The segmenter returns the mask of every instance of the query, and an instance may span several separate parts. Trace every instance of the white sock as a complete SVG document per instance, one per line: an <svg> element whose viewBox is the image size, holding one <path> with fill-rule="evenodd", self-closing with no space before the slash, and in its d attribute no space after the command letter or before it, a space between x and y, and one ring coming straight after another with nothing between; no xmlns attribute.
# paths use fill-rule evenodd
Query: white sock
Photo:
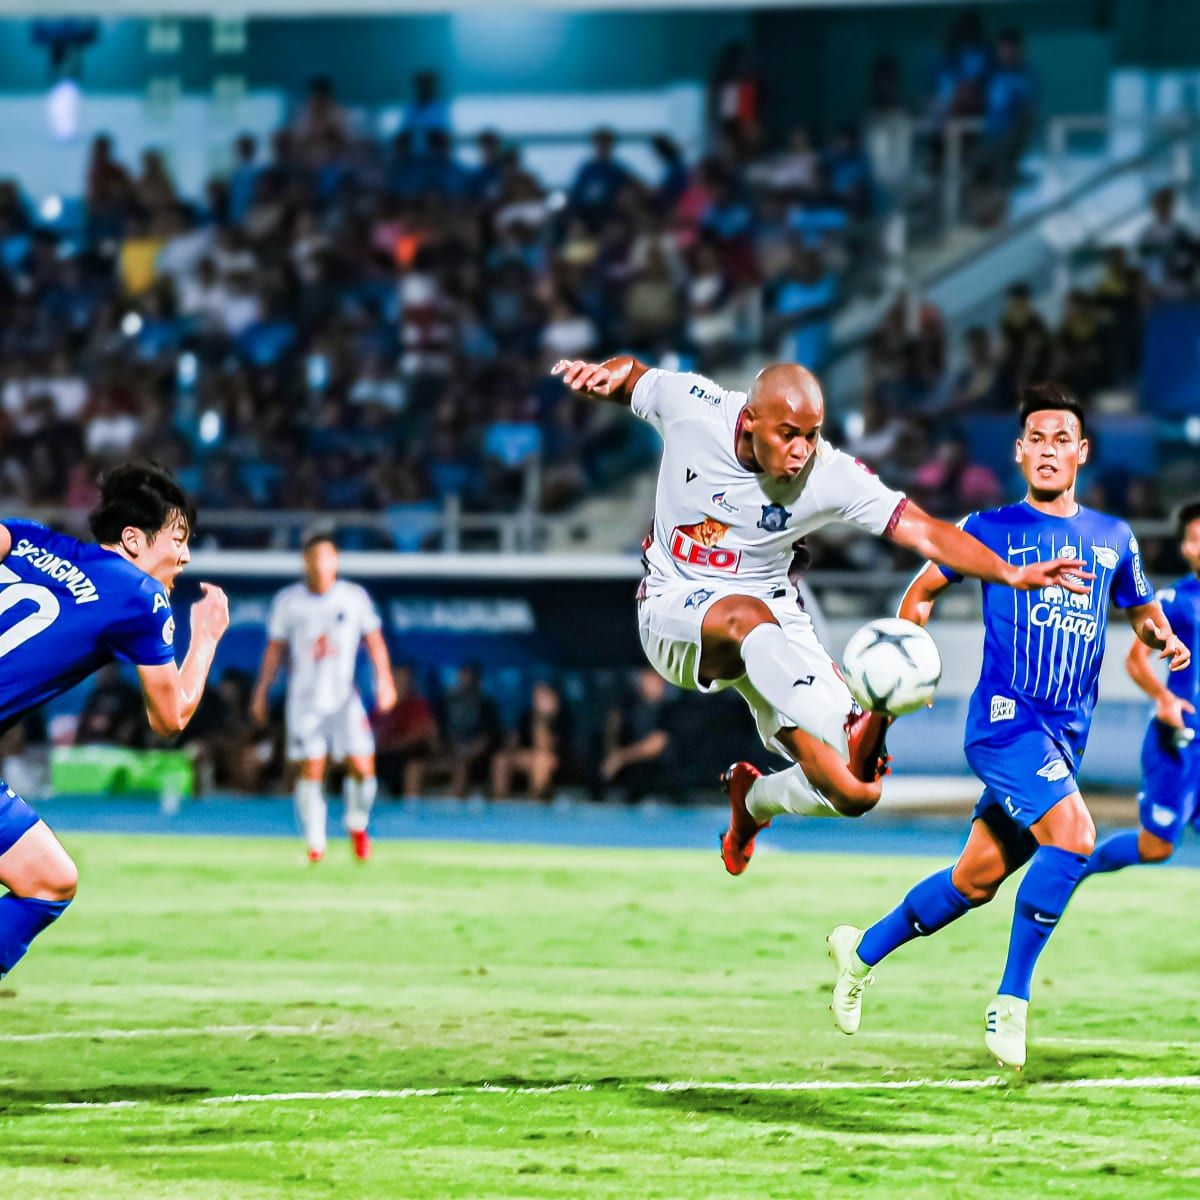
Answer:
<svg viewBox="0 0 1200 1200"><path fill-rule="evenodd" d="M827 817L839 815L836 809L810 782L799 765L778 772L764 775L753 782L746 798L746 805L751 816L761 824L781 812L795 815Z"/></svg>
<svg viewBox="0 0 1200 1200"><path fill-rule="evenodd" d="M797 680L811 680L811 674L804 660L789 643L782 627L766 621L750 631L741 642L741 656L750 682L763 698L788 719L788 724L819 737L810 727L813 715L805 710L804 701L811 696L811 688L802 683L797 686Z"/></svg>
<svg viewBox="0 0 1200 1200"><path fill-rule="evenodd" d="M327 804L321 781L300 778L296 782L294 790L295 806L298 820L303 830L308 849L324 854L327 839L326 830Z"/></svg>
<svg viewBox="0 0 1200 1200"><path fill-rule="evenodd" d="M344 810L344 824L348 832L363 832L367 830L371 811L377 792L377 780L374 775L360 780L347 773L343 784Z"/></svg>

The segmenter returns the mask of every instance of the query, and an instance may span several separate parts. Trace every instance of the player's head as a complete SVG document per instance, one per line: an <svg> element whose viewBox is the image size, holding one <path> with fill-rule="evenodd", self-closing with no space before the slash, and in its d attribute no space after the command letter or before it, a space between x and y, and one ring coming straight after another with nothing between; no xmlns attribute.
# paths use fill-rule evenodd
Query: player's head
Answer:
<svg viewBox="0 0 1200 1200"><path fill-rule="evenodd" d="M100 480L100 500L88 518L92 532L98 543L119 553L169 589L190 559L188 542L195 520L195 512L185 493L168 471L152 462L123 464L106 472Z"/></svg>
<svg viewBox="0 0 1200 1200"><path fill-rule="evenodd" d="M764 367L755 378L750 388L741 426L743 440L747 438L757 471L777 479L794 479L804 469L817 446L824 417L824 399L816 378L799 364L779 363Z"/></svg>
<svg viewBox="0 0 1200 1200"><path fill-rule="evenodd" d="M1023 388L1019 413L1021 434L1016 443L1016 457L1032 496L1039 500L1051 500L1075 486L1079 467L1086 463L1089 451L1083 408L1068 389L1057 383L1042 383Z"/></svg>
<svg viewBox="0 0 1200 1200"><path fill-rule="evenodd" d="M305 536L302 547L306 583L310 591L321 593L327 592L336 580L338 568L338 551L331 532L322 530L309 533Z"/></svg>
<svg viewBox="0 0 1200 1200"><path fill-rule="evenodd" d="M1194 500L1183 506L1178 513L1176 525L1181 555L1190 570L1200 575L1200 500Z"/></svg>

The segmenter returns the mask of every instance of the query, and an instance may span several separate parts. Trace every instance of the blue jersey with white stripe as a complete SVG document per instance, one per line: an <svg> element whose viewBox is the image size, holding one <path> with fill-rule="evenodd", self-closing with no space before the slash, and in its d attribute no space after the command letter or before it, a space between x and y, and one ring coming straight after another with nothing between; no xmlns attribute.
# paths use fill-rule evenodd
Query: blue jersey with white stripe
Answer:
<svg viewBox="0 0 1200 1200"><path fill-rule="evenodd" d="M1081 506L1073 517L1047 516L1023 502L967 517L962 527L1007 561L1017 565L1062 558L1082 560L1095 575L1087 595L1074 594L1055 584L1030 592L990 583L982 584L985 637L981 676L970 701L964 744L1006 739L1023 730L1041 728L1079 764L1096 700L1110 603L1124 609L1149 602L1155 596L1144 572L1136 539L1125 521ZM962 577L943 567L945 577L956 581Z"/></svg>
<svg viewBox="0 0 1200 1200"><path fill-rule="evenodd" d="M0 564L0 732L14 724L28 711L71 688L104 665L116 659L145 667L173 662L174 622L165 586L115 552L58 533L31 521L5 519L2 523L12 536L12 547Z"/></svg>
<svg viewBox="0 0 1200 1200"><path fill-rule="evenodd" d="M1200 612L1200 577L1187 576L1159 592L1158 599L1173 630L1183 644L1192 651L1192 658L1188 668L1167 674L1166 683L1171 692L1200 710ZM1200 730L1200 713L1184 713L1185 722L1194 729Z"/></svg>

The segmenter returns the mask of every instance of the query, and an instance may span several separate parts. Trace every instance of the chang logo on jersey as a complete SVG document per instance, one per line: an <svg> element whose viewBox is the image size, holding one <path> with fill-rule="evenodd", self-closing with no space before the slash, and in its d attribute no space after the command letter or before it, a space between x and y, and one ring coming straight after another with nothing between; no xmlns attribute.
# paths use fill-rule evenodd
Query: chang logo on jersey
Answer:
<svg viewBox="0 0 1200 1200"><path fill-rule="evenodd" d="M1092 642L1098 634L1098 622L1090 613L1091 595L1071 592L1055 584L1040 589L1038 601L1030 606L1030 620L1033 625L1042 628L1056 629L1065 634L1074 634L1086 642Z"/></svg>
<svg viewBox="0 0 1200 1200"><path fill-rule="evenodd" d="M25 539L21 539L10 551L11 557L25 560L30 565L63 585L66 591L74 597L76 604L90 603L99 600L99 595L96 586L82 570L69 561L41 548Z"/></svg>
<svg viewBox="0 0 1200 1200"><path fill-rule="evenodd" d="M694 524L676 526L672 531L669 546L672 557L691 566L733 573L738 571L742 557L741 552L722 547L718 544L731 527L711 517L705 517L702 521Z"/></svg>

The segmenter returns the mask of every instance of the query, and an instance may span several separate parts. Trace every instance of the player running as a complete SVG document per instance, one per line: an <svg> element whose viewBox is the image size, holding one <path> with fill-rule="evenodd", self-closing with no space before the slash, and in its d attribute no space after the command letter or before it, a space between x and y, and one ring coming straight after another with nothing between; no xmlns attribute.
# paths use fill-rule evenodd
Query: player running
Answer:
<svg viewBox="0 0 1200 1200"><path fill-rule="evenodd" d="M387 713L397 702L387 647L373 602L361 585L338 579L338 552L329 533L314 533L303 544L304 581L283 589L275 598L268 617L268 639L251 705L251 717L262 726L268 722L268 692L286 657L289 661L286 712L287 754L297 771L294 789L296 811L306 839L309 862L321 862L327 845L327 807L323 784L327 760L347 764L343 788L344 822L356 858L362 862L370 857L369 820L377 789L373 733L354 679L358 647L365 640L373 669L377 710Z"/></svg>
<svg viewBox="0 0 1200 1200"><path fill-rule="evenodd" d="M1026 1022L1031 980L1037 960L1085 869L1094 845L1095 827L1075 782L1096 700L1110 602L1124 610L1140 641L1169 660L1172 671L1184 671L1191 657L1172 630L1145 577L1136 540L1124 521L1080 506L1075 499L1076 474L1089 455L1081 407L1063 387L1045 383L1024 390L1016 455L1029 489L1023 502L967 517L963 526L1011 561L1034 562L1085 556L1095 582L1090 594L1072 594L1055 583L1021 596L1009 587L986 582L983 589L985 636L981 674L969 706L964 742L966 760L985 786L959 861L915 885L898 907L865 931L842 924L827 939L838 970L831 1007L840 1030L851 1035L859 1028L863 990L882 958L915 937L934 934L971 909L992 900L1002 881L1028 862L1029 868L1017 891L1008 955L998 993L987 1005L985 1045L1000 1064L1020 1068L1026 1062ZM923 625L929 620L936 598L962 575L930 563L912 582L902 601L898 615Z"/></svg>
<svg viewBox="0 0 1200 1200"><path fill-rule="evenodd" d="M1150 663L1150 651L1140 639L1133 640L1125 665L1130 676L1155 702L1156 711L1147 728L1141 751L1142 786L1138 798L1141 829L1116 833L1098 845L1089 860L1084 877L1114 871L1134 864L1163 862L1171 857L1185 829L1195 820L1200 792L1200 748L1195 741L1200 722L1196 714L1200 699L1200 660L1194 657L1188 669L1172 670L1163 684ZM1190 648L1200 634L1200 501L1186 505L1179 514L1177 525L1181 556L1192 573L1159 592L1158 599L1174 631Z"/></svg>
<svg viewBox="0 0 1200 1200"><path fill-rule="evenodd" d="M734 686L752 710L764 745L797 765L765 777L748 763L735 763L724 776L731 807L731 822L721 839L721 854L728 873L741 874L752 856L756 836L776 814L860 816L879 801L885 715L861 713L815 633L788 573L798 539L832 522L843 521L884 536L960 573L1026 590L1055 586L1061 591L1087 591L1068 572L1082 570L1082 561L1011 563L956 526L934 519L821 437L825 405L817 380L800 365L776 364L762 369L747 394L723 389L704 377L648 368L630 356L619 356L601 364L561 360L553 369L574 392L624 405L659 429L664 441L653 530L645 548L646 576L639 591L639 627L643 649L654 668L674 686L706 692Z"/></svg>
<svg viewBox="0 0 1200 1200"><path fill-rule="evenodd" d="M190 609L190 646L181 668L174 658L175 624L168 595L190 558L188 543L195 512L169 473L151 464L130 464L115 468L101 479L99 504L89 516L95 543L82 542L27 520L5 519L0 525L0 734L31 710L71 688L106 664L118 660L137 666L150 725L157 734L169 737L185 728L199 705L218 642L229 624L228 603L220 589L201 583L203 595ZM9 890L0 900L0 977L8 973L25 954L32 940L63 913L76 893L77 868L52 832L24 800L0 781L0 882Z"/></svg>

